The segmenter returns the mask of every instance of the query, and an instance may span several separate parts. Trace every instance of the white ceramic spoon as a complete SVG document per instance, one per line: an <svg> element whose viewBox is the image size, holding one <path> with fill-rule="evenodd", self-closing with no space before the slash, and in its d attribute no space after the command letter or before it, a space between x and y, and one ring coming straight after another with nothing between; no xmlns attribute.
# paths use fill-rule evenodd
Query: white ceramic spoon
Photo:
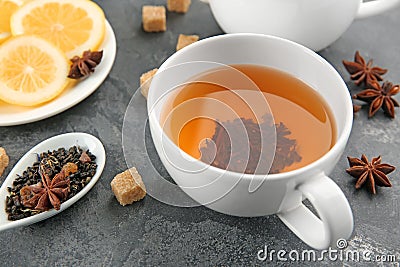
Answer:
<svg viewBox="0 0 400 267"><path fill-rule="evenodd" d="M68 208L82 197L92 188L99 178L104 168L106 159L105 150L100 140L93 136L85 133L68 133L52 137L38 144L25 154L18 162L11 171L0 188L0 231L21 226L29 225L41 221L57 214ZM9 194L7 188L12 186L13 181L17 178L17 174L21 175L26 168L34 163L37 159L37 153L47 152L49 150L55 150L59 148L63 148L68 149L75 145L85 150L87 149L96 156L97 171L91 180L80 192L70 199L61 204L60 210L53 209L25 218L15 221L9 221L5 209L6 198Z"/></svg>

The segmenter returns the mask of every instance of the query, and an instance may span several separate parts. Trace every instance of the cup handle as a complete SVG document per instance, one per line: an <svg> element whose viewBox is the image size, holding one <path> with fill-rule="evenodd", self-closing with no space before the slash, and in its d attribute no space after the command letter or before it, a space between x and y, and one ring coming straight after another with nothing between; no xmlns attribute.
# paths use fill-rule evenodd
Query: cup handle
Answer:
<svg viewBox="0 0 400 267"><path fill-rule="evenodd" d="M368 17L376 15L393 8L400 4L400 0L374 0L376 1L372 1L361 3L358 11L355 18L359 19Z"/></svg>
<svg viewBox="0 0 400 267"><path fill-rule="evenodd" d="M299 191L310 201L316 210L320 218L315 215L302 203L297 207L293 209L279 213L278 216L288 228L294 232L298 237L310 246L316 249L325 249L331 246L336 247L338 240L349 238L353 230L353 217L350 206L345 196L337 184L324 174L321 173L317 178L306 181L295 189Z"/></svg>

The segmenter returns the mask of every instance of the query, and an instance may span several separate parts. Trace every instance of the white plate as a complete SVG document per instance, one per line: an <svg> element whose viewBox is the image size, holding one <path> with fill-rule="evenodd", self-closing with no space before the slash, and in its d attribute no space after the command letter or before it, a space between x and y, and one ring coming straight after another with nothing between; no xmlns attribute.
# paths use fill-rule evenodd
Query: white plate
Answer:
<svg viewBox="0 0 400 267"><path fill-rule="evenodd" d="M58 114L74 106L86 98L96 90L103 82L112 68L116 54L116 39L112 28L108 21L106 21L106 32L104 41L99 50L103 49L103 58L101 62L92 74L86 79L77 83L74 87L68 88L59 96L55 99L43 105L36 107L24 107L10 104L0 101L0 126L7 126L24 124L41 120Z"/></svg>
<svg viewBox="0 0 400 267"><path fill-rule="evenodd" d="M95 137L89 134L83 133L68 133L52 137L43 141L34 147L23 156L13 168L3 183L0 189L0 231L13 228L32 224L43 220L53 216L65 210L85 195L94 185L100 177L104 168L106 160L106 156L103 144ZM9 221L5 209L5 200L8 195L7 187L11 187L13 182L17 178L17 174L22 174L27 167L32 165L37 159L37 154L50 150L51 151L63 147L67 149L73 146L78 146L85 150L87 149L96 156L97 169L95 174L87 185L73 197L61 204L59 211L52 209L29 217L14 221Z"/></svg>

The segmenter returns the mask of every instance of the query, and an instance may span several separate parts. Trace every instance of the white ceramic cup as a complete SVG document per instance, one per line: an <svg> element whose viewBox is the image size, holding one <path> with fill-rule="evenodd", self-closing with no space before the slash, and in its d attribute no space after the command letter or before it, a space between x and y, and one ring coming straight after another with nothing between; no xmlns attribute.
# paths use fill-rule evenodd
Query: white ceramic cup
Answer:
<svg viewBox="0 0 400 267"><path fill-rule="evenodd" d="M272 35L288 39L304 45L316 51L323 49L339 38L346 30L355 18L362 18L372 16L393 8L400 3L400 0L378 0L362 3L362 0L209 0L210 6L213 14L220 27L227 33L260 33Z"/></svg>
<svg viewBox="0 0 400 267"><path fill-rule="evenodd" d="M340 188L327 176L333 169L343 152L351 131L353 116L351 97L343 80L334 68L326 61L308 48L281 38L258 34L227 34L201 40L177 52L164 62L151 83L147 103L151 134L157 151L162 162L173 179L191 198L212 209L226 214L238 216L261 216L275 214L301 239L313 248L323 249L336 244L337 239L350 237L353 229L353 216L348 202ZM212 167L190 157L166 136L160 121L166 99L165 94L169 89L185 82L196 74L203 72L202 68L173 68L192 61L210 61L225 64L251 64L269 66L286 72L302 80L320 93L330 107L336 122L337 140L334 146L323 156L307 166L288 172L269 175L259 175L241 174ZM319 214L319 219L301 201L306 198L311 202ZM252 180L264 182L253 192L249 192L249 185Z"/></svg>

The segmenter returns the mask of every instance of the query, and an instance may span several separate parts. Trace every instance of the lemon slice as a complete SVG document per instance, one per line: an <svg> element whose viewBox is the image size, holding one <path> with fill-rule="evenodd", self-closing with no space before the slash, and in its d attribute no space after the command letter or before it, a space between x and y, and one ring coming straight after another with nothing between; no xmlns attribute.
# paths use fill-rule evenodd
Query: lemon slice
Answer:
<svg viewBox="0 0 400 267"><path fill-rule="evenodd" d="M39 1L30 1L25 4L14 13L11 18L11 31L13 35L17 35L26 34L39 36L51 42L61 49L70 58L76 55L80 56L87 49L96 50L103 41L105 33L105 18L103 10L94 2L87 0L41 0Z"/></svg>
<svg viewBox="0 0 400 267"><path fill-rule="evenodd" d="M5 41L5 40L11 36L10 22L10 18L13 13L17 10L22 3L22 1L14 0L0 0L0 44Z"/></svg>
<svg viewBox="0 0 400 267"><path fill-rule="evenodd" d="M50 100L54 98L61 93L67 84L67 77L69 69L69 65L64 53L58 48L44 39L34 36L17 36L9 39L0 46L0 99L8 103L26 106L32 106L40 104Z"/></svg>

